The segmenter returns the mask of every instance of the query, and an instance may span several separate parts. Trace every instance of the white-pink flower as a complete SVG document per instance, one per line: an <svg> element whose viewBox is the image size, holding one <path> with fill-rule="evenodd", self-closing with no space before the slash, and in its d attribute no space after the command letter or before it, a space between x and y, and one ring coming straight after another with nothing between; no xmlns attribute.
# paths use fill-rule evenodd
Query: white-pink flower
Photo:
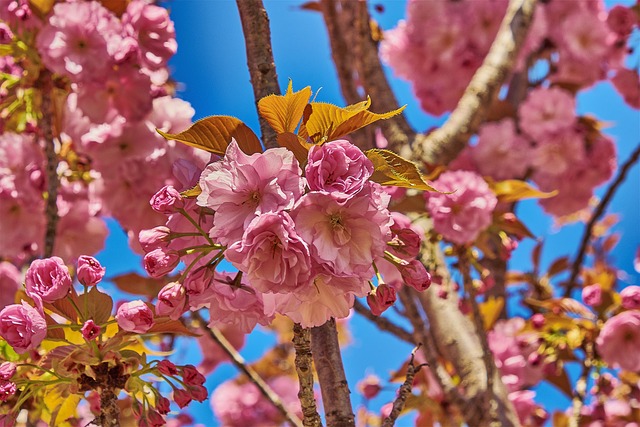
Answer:
<svg viewBox="0 0 640 427"><path fill-rule="evenodd" d="M452 242L460 245L473 242L483 230L491 224L493 211L497 204L497 198L483 179L477 174L467 171L450 171L442 174L434 183L435 188L443 192L452 192L451 194L435 193L428 193L426 206L434 222L434 229Z"/></svg>
<svg viewBox="0 0 640 427"><path fill-rule="evenodd" d="M281 211L266 213L258 216L250 223L241 240L231 245L225 252L225 257L237 268L245 273L250 284L260 292L287 293L306 286L310 283L311 271L311 260L307 243L301 239L296 232L293 221L287 212Z"/></svg>
<svg viewBox="0 0 640 427"><path fill-rule="evenodd" d="M262 153L257 153L249 156L242 152L234 140L229 145L223 159L207 166L202 173L200 180L201 194L197 197L198 205L215 210L214 224L210 232L211 237L223 244L230 244L241 239L244 230L255 217L263 213L290 209L303 192L304 184L298 163L291 151L283 148L270 149Z"/></svg>

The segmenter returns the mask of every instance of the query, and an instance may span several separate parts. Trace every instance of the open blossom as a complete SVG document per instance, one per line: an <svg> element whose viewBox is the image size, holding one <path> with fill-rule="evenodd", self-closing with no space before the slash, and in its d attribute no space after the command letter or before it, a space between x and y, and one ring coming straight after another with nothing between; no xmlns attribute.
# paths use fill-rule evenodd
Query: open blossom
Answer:
<svg viewBox="0 0 640 427"><path fill-rule="evenodd" d="M499 122L492 122L484 124L480 129L478 143L471 151L472 157L480 173L498 180L522 178L528 169L531 153L529 143L522 137L517 134L514 121L510 119L505 119Z"/></svg>
<svg viewBox="0 0 640 427"><path fill-rule="evenodd" d="M50 257L52 258L40 259L33 261L26 274L25 281L26 291L29 296L37 296L46 302L53 302L66 296L71 288L72 280L68 269L61 258L57 257Z"/></svg>
<svg viewBox="0 0 640 427"><path fill-rule="evenodd" d="M276 213L266 213L255 218L249 225L240 241L233 244L226 250L225 257L236 267L247 274L247 278L254 288L261 292L273 292L278 293L294 291L309 284L311 277L311 260L308 246L296 232L293 221L287 212L278 212Z"/></svg>
<svg viewBox="0 0 640 427"><path fill-rule="evenodd" d="M37 46L45 65L55 72L66 75L76 80L99 79L106 76L112 64L111 56L119 44L122 28L119 20L97 1L58 3L53 8L53 13L48 22L39 32L37 40Z"/></svg>
<svg viewBox="0 0 640 427"><path fill-rule="evenodd" d="M96 338L101 332L101 327L95 323L92 319L86 321L81 329L81 333L86 340L90 341Z"/></svg>
<svg viewBox="0 0 640 427"><path fill-rule="evenodd" d="M215 210L214 224L210 232L211 236L223 244L230 244L241 239L244 230L255 217L263 213L274 212L292 208L294 203L303 194L304 184L298 163L291 151L283 148L270 149L262 153L257 153L249 156L242 152L234 139L229 145L223 159L206 166L200 178L201 193L197 199L198 205Z"/></svg>
<svg viewBox="0 0 640 427"><path fill-rule="evenodd" d="M584 145L584 137L578 132L573 129L569 129L564 131L553 134L546 135L537 141L537 145L530 152L531 162L536 174L559 175L584 161L586 157Z"/></svg>
<svg viewBox="0 0 640 427"><path fill-rule="evenodd" d="M118 308L116 316L117 322L120 328L125 331L137 333L145 333L154 325L154 318L153 313L146 303L140 300L135 300L133 301L124 303Z"/></svg>
<svg viewBox="0 0 640 427"><path fill-rule="evenodd" d="M449 240L457 244L465 244L473 242L483 230L491 224L493 211L497 203L497 199L483 179L475 173L466 171L444 172L433 185L442 192L452 192L452 194L430 193L426 195L427 199L426 207L433 219L435 230Z"/></svg>
<svg viewBox="0 0 640 427"><path fill-rule="evenodd" d="M625 102L632 107L636 109L640 109L640 77L637 70L633 69L622 68L617 71L615 76L611 80L617 92L621 94Z"/></svg>
<svg viewBox="0 0 640 427"><path fill-rule="evenodd" d="M100 282L104 276L106 269L102 267L98 260L90 256L83 255L78 259L77 276L79 282L86 286L93 286Z"/></svg>
<svg viewBox="0 0 640 427"><path fill-rule="evenodd" d="M22 300L21 304L13 304L6 307L0 312L0 335L16 352L21 354L29 350L37 347L45 338L47 331L46 321L40 312Z"/></svg>
<svg viewBox="0 0 640 427"><path fill-rule="evenodd" d="M640 346L640 311L634 310L625 311L609 319L604 325L600 332L596 341L598 353L606 363L613 367L617 367L634 372L640 371L640 352L637 351Z"/></svg>
<svg viewBox="0 0 640 427"><path fill-rule="evenodd" d="M349 198L358 193L364 186L374 170L373 164L358 147L345 140L336 140L324 144L320 146L316 145L311 147L308 158L308 162L305 169L305 175L309 188L313 191L327 191L337 198Z"/></svg>
<svg viewBox="0 0 640 427"><path fill-rule="evenodd" d="M576 122L575 103L574 97L568 92L555 87L553 88L538 88L531 91L526 99L521 105L518 111L521 128L530 136L535 140L541 140L550 135L565 130L573 126Z"/></svg>

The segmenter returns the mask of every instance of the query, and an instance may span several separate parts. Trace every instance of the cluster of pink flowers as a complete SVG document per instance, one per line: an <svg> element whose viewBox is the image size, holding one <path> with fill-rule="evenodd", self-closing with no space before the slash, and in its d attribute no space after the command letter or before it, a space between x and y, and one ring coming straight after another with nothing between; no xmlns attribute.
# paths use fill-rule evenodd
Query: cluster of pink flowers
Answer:
<svg viewBox="0 0 640 427"><path fill-rule="evenodd" d="M637 350L640 344L640 305L629 304L630 294L634 295L630 298L634 298L636 303L640 298L640 290L636 285L623 296L623 308L628 307L629 308L607 320L601 330L596 341L598 353L607 364L612 367L619 367L625 370L633 372L640 372L640 355Z"/></svg>
<svg viewBox="0 0 640 427"><path fill-rule="evenodd" d="M159 220L146 202L160 186L174 183L171 167L177 158L187 158L204 166L207 157L190 148L164 139L157 134L156 128L169 132L180 132L190 125L194 111L189 104L171 96L167 62L177 49L174 27L166 9L142 0L130 1L120 17L97 1L56 3L44 20L31 11L29 2L13 1L0 5L0 17L10 25L3 34L9 44L35 39L34 53L40 56L42 65L69 88L60 138L61 143L71 155L61 155L57 170L61 185L58 196L58 213L60 217L54 254L66 259L76 259L80 254L98 252L103 246L108 231L101 216L114 216L128 233L136 250L138 232ZM0 256L19 264L42 252L45 225L43 193L47 188L41 131L34 123L29 122L23 134L5 133L0 139L0 189L0 232L7 237L0 242ZM21 64L5 60L3 67L13 74L13 68L21 69Z"/></svg>
<svg viewBox="0 0 640 427"><path fill-rule="evenodd" d="M410 1L407 8L407 20L400 22L396 28L386 31L381 47L381 55L399 77L409 80L424 111L438 116L454 108L472 76L486 55L497 32L508 2L501 0L494 1L432 2ZM616 71L614 85L631 105L638 104L638 98L632 96L640 90L636 72L623 68L627 41L634 27L638 25L636 15L629 7L617 6L607 13L601 0L584 1L572 6L564 1L553 0L537 6L532 25L519 58L519 68L524 67L530 54L549 62L549 78L552 82L585 87L610 76L609 71Z"/></svg>
<svg viewBox="0 0 640 427"><path fill-rule="evenodd" d="M227 427L262 426L271 426L282 425L285 420L271 402L267 401L254 383L250 382L227 381L216 388L211 397L211 406L216 417ZM289 412L301 418L302 414L300 403L297 396L299 385L294 378L286 376L276 376L266 382L280 398L283 404Z"/></svg>
<svg viewBox="0 0 640 427"><path fill-rule="evenodd" d="M410 227L397 225L387 209L389 197L380 185L368 180L373 172L373 165L357 147L344 139L311 148L304 176L292 152L281 147L248 156L232 140L223 158L208 165L199 176L200 193L196 205L192 199L183 199L173 187L165 187L151 199L154 210L168 215L167 225L140 232L140 242L146 253L144 264L150 275L157 277L170 273L182 259L188 266L183 281L168 284L159 294L156 310L178 317L188 309L209 308L211 324L239 324L248 333L257 323L267 324L278 312L305 326L319 326L332 317L343 318L347 316L355 298L372 293L374 312L381 313L377 301L386 285L378 271L379 287L374 293L371 281L377 271L376 265L389 261L396 266L404 283L420 290L426 289L431 277L416 259L420 238ZM233 277L215 270L223 256L242 273ZM193 186L197 168L192 164L190 172L181 174L191 178L183 187Z"/></svg>

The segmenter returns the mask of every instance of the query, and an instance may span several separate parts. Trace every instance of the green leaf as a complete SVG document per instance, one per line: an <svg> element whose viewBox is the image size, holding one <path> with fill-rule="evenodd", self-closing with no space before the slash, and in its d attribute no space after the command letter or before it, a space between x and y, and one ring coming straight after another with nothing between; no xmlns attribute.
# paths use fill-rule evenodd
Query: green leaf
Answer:
<svg viewBox="0 0 640 427"><path fill-rule="evenodd" d="M260 99L258 103L258 109L259 113L278 134L289 132L294 132L303 116L304 110L311 96L311 88L308 86L301 90L294 93L292 89L292 83L290 79L287 91L283 96L273 94Z"/></svg>
<svg viewBox="0 0 640 427"><path fill-rule="evenodd" d="M428 184L423 175L419 170L416 164L390 151L381 149L366 150L365 154L372 162L375 169L373 174L370 179L383 185L394 185L399 187L417 189L415 190L438 191L429 184Z"/></svg>
<svg viewBox="0 0 640 427"><path fill-rule="evenodd" d="M172 134L166 133L158 129L155 130L167 139L181 142L187 145L220 155L224 155L227 147L231 140L235 139L238 145L245 154L252 154L262 152L262 147L258 138L252 130L239 119L229 116L210 116L197 121L189 129L177 134Z"/></svg>
<svg viewBox="0 0 640 427"><path fill-rule="evenodd" d="M106 323L110 319L113 306L113 300L108 294L101 292L94 286L86 293L78 296L77 301L78 308L84 312L86 306L86 310L85 314L88 319L93 319L96 324Z"/></svg>
<svg viewBox="0 0 640 427"><path fill-rule="evenodd" d="M371 104L370 98L366 99L368 100L342 108L328 103L319 103L313 102L308 104L303 115L303 122L300 128L299 135L304 139L309 138L315 143L319 144L339 138L377 121L383 119L387 119L401 113L406 106L390 112L379 114L367 111Z"/></svg>
<svg viewBox="0 0 640 427"><path fill-rule="evenodd" d="M506 180L502 181L489 183L491 188L500 202L509 203L524 199L535 198L548 198L553 197L558 194L557 190L550 192L545 192L535 189L525 181L517 180Z"/></svg>
<svg viewBox="0 0 640 427"><path fill-rule="evenodd" d="M4 360L13 362L18 361L20 357L9 344L5 341L1 339L0 340L0 357Z"/></svg>

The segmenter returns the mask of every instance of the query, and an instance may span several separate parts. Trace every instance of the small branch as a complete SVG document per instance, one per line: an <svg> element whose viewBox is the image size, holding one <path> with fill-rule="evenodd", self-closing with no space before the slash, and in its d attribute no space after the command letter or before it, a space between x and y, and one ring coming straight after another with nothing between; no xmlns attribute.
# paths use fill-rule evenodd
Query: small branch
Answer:
<svg viewBox="0 0 640 427"><path fill-rule="evenodd" d="M300 324L295 323L293 330L294 334L293 338L293 342L295 350L295 366L299 381L300 389L298 395L301 405L303 416L303 423L304 427L321 427L322 423L318 413L313 389L314 385L311 345L311 336L308 328L302 328Z"/></svg>
<svg viewBox="0 0 640 427"><path fill-rule="evenodd" d="M257 102L262 98L271 94L281 94L280 90L272 50L269 20L267 13L261 0L236 0L243 29L247 56L247 61L257 109ZM266 148L278 147L276 139L276 133L263 118L259 117L262 139Z"/></svg>
<svg viewBox="0 0 640 427"><path fill-rule="evenodd" d="M359 301L355 300L353 308L355 312L356 312L372 322L381 330L388 332L394 335L398 338L413 345L417 344L416 343L411 333L403 328L395 324L384 317L376 316L366 307Z"/></svg>
<svg viewBox="0 0 640 427"><path fill-rule="evenodd" d="M57 224L59 219L57 204L57 196L59 184L59 180L57 172L58 162L58 158L56 153L53 126L54 113L51 96L53 88L50 73L43 71L40 82L41 84L41 106L42 116L39 124L44 140L44 146L46 161L47 191L47 195L45 211L46 219L46 228L44 240L44 248L43 257L50 257L53 252L56 235Z"/></svg>
<svg viewBox="0 0 640 427"><path fill-rule="evenodd" d="M342 361L335 320L332 318L322 326L311 328L313 358L321 388L322 397L325 413L327 427L355 427L355 419L350 400L350 393Z"/></svg>
<svg viewBox="0 0 640 427"><path fill-rule="evenodd" d="M416 374L425 364L416 366L414 364L414 359L415 353L419 347L418 345L412 352L407 371L405 381L399 388L396 399L394 400L391 412L388 417L383 420L382 427L393 427L397 419L404 407L408 396L411 392L414 378Z"/></svg>
<svg viewBox="0 0 640 427"><path fill-rule="evenodd" d="M576 281L580 271L593 230L597 222L602 216L618 188L625 179L628 172L636 161L637 162L640 156L640 145L638 145L627 160L621 167L615 180L611 183L604 196L594 211L585 229L581 242L578 254L572 265L571 274L565 293L565 297L570 297L572 290L577 285Z"/></svg>
<svg viewBox="0 0 640 427"><path fill-rule="evenodd" d="M463 150L469 139L477 130L485 115L487 108L495 98L513 66L532 21L536 0L510 0L506 13L495 39L483 63L474 75L458 104L442 127L425 136L419 135L413 143L414 159L431 164L447 164Z"/></svg>
<svg viewBox="0 0 640 427"><path fill-rule="evenodd" d="M496 397L494 391L494 377L496 372L496 368L494 359L488 343L487 335L484 329L483 319L480 312L476 291L473 285L469 270L469 266L466 253L459 254L459 269L463 277L464 289L468 293L472 309L474 325L481 344L483 355L483 360L486 371L486 380L487 384L486 389L486 398L490 419L490 424L498 421Z"/></svg>
<svg viewBox="0 0 640 427"><path fill-rule="evenodd" d="M574 394L572 401L572 414L569 423L569 427L578 427L581 416L581 410L583 406L586 395L588 378L593 364L593 342L588 340L585 344L585 358L582 372L576 383Z"/></svg>
<svg viewBox="0 0 640 427"><path fill-rule="evenodd" d="M117 402L118 400L115 391L111 388L103 388L100 393L100 416L95 420L93 422L102 427L117 427L120 425L119 416L120 410Z"/></svg>
<svg viewBox="0 0 640 427"><path fill-rule="evenodd" d="M211 328L207 326L207 322L203 319L199 312L192 312L192 319L195 320L199 327L207 333L224 351L230 358L233 364L249 378L258 388L265 398L271 402L291 426L296 427L304 427L298 417L291 413L284 405L279 397L251 366L248 365L244 359L239 353L217 328Z"/></svg>

